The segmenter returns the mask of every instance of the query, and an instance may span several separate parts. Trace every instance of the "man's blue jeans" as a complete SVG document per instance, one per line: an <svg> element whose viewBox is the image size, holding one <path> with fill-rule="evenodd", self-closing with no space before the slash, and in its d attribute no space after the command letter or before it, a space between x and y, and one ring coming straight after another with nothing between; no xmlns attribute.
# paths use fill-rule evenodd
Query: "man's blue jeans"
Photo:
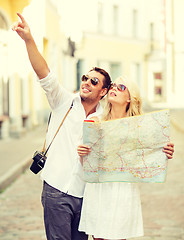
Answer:
<svg viewBox="0 0 184 240"><path fill-rule="evenodd" d="M52 187L45 182L44 182L43 186L42 199L42 203L44 210L44 219L46 234L48 240L87 240L88 236L83 232L78 232L78 227L80 219L81 208L82 204L82 198L77 198L62 192Z"/></svg>

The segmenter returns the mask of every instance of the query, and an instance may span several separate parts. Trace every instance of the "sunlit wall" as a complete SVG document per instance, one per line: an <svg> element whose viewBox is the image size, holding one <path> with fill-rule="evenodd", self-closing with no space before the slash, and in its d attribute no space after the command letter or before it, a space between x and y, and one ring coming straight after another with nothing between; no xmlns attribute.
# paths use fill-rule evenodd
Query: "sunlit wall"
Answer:
<svg viewBox="0 0 184 240"><path fill-rule="evenodd" d="M79 89L82 74L87 72L92 66L100 66L109 72L113 80L120 75L125 75L138 83L144 100L150 105L157 108L170 107L184 107L183 94L184 80L184 49L183 45L184 35L182 29L184 1L178 0L103 0L30 0L14 0L8 1L0 0L0 120L1 124L0 137L5 137L9 135L21 135L22 131L33 127L46 120L48 114L50 110L45 96L30 65L23 40L18 37L10 28L11 24L19 19L15 12L21 12L29 24L37 45L50 67L64 87L72 92Z"/></svg>

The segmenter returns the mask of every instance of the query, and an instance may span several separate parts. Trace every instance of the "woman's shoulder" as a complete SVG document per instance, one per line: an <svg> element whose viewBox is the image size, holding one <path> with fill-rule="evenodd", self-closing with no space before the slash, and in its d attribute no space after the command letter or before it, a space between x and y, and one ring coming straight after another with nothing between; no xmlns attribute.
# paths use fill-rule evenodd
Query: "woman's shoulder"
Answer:
<svg viewBox="0 0 184 240"><path fill-rule="evenodd" d="M95 122L100 122L100 119L96 116L92 117L89 119L92 120Z"/></svg>

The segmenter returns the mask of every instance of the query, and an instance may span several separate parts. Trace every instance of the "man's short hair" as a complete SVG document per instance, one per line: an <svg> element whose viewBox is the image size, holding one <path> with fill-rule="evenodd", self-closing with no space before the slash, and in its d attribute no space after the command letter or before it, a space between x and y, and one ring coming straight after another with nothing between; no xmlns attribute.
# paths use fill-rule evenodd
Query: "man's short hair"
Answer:
<svg viewBox="0 0 184 240"><path fill-rule="evenodd" d="M103 83L103 88L107 88L107 93L109 90L112 82L111 81L110 75L103 69L98 67L94 67L88 72L93 71L94 71L98 72L104 76L105 80Z"/></svg>

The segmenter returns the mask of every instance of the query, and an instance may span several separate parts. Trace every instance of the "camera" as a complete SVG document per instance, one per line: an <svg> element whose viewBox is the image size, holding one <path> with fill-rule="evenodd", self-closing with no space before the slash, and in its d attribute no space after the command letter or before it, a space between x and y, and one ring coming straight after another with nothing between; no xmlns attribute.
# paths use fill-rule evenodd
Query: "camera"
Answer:
<svg viewBox="0 0 184 240"><path fill-rule="evenodd" d="M47 157L45 156L43 152L37 151L36 151L33 156L33 162L30 167L30 169L33 173L37 174L41 169L42 171L43 166L44 168L45 162Z"/></svg>

